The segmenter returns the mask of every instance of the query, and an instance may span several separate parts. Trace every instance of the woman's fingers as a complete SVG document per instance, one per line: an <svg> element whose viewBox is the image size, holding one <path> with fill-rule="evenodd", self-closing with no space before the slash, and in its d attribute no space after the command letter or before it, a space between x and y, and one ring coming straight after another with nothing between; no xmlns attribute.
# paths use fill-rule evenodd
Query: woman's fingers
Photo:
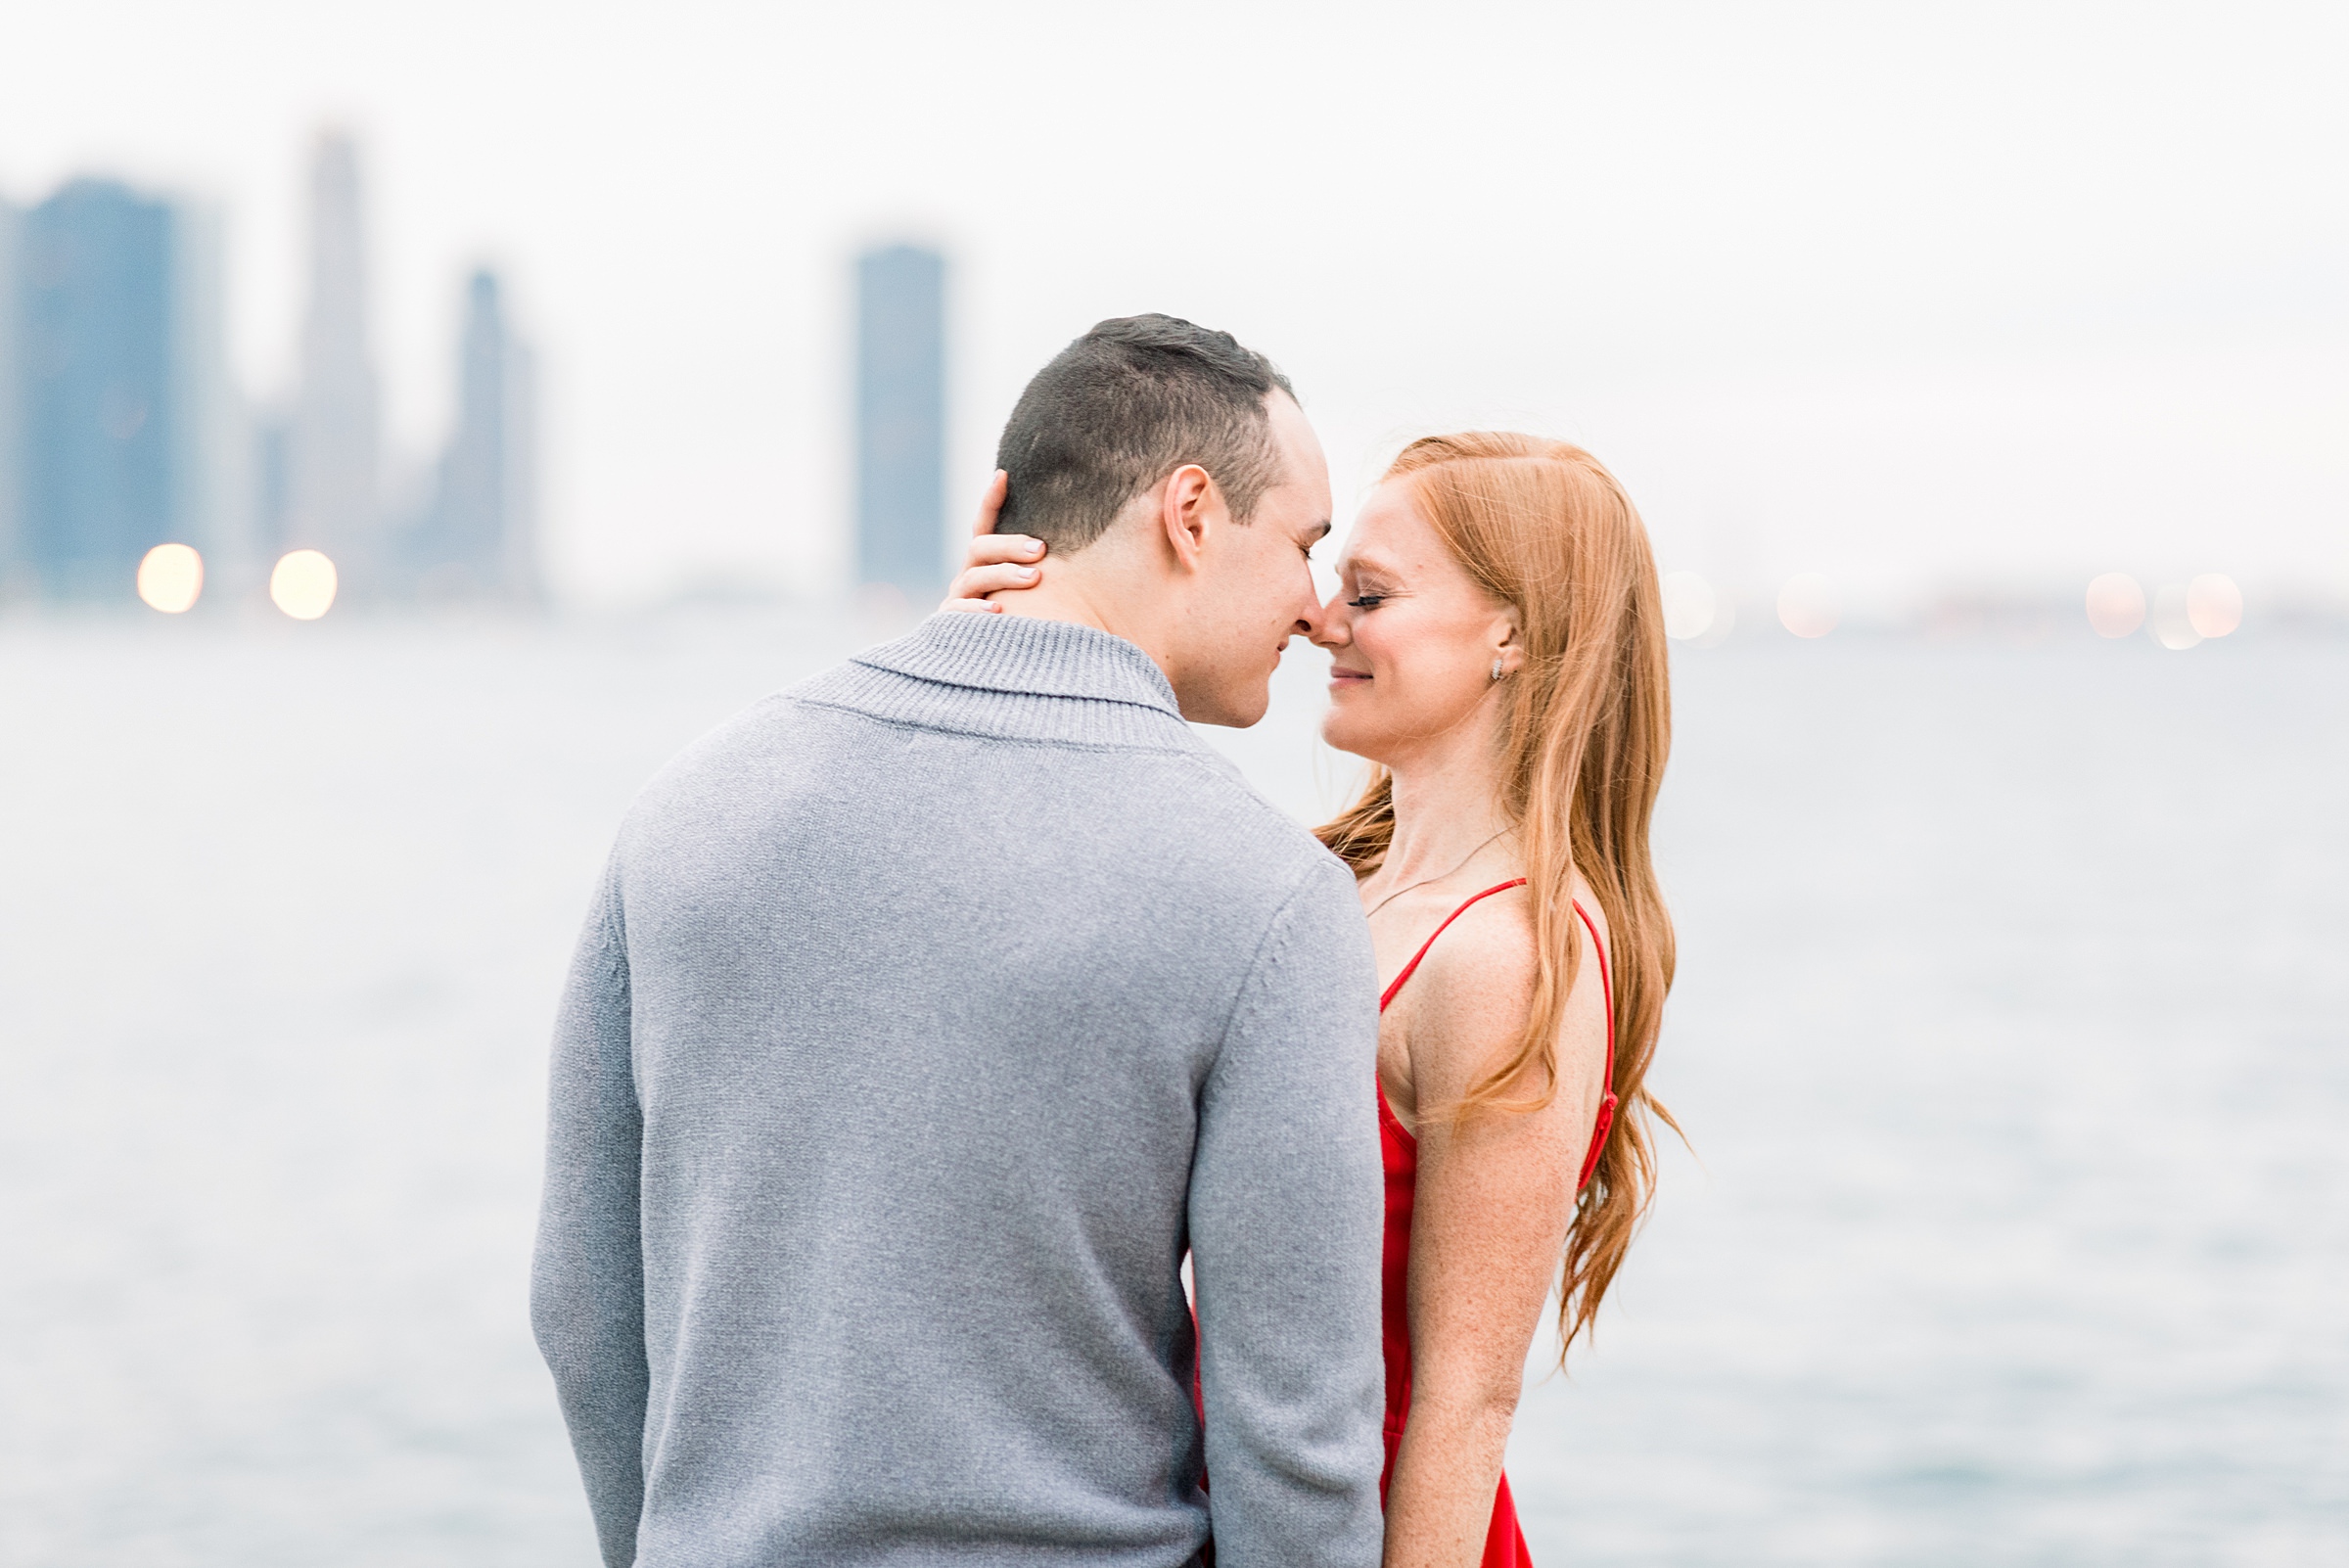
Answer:
<svg viewBox="0 0 2349 1568"><path fill-rule="evenodd" d="M966 555L965 567L978 567L1004 564L1034 564L1045 553L1042 541L1026 535L982 534L973 537Z"/></svg>
<svg viewBox="0 0 2349 1568"><path fill-rule="evenodd" d="M1033 587L1040 576L1037 568L1010 563L976 564L965 569L950 585L941 609L998 611L1000 607L986 601L985 596L992 592Z"/></svg>
<svg viewBox="0 0 2349 1568"><path fill-rule="evenodd" d="M993 474L983 495L973 529L974 536L985 536L992 533L1007 492L1008 481L1007 471L998 469Z"/></svg>
<svg viewBox="0 0 2349 1568"><path fill-rule="evenodd" d="M1041 573L1034 564L1044 554L1043 542L1022 535L980 535L973 538L965 567L950 585L941 609L997 611L1001 608L983 598L992 592L1036 586Z"/></svg>

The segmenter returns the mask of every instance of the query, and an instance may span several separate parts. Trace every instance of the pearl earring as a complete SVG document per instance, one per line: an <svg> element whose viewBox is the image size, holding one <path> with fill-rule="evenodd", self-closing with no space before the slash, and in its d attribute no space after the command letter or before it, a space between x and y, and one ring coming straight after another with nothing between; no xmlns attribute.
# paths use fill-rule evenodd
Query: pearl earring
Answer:
<svg viewBox="0 0 2349 1568"><path fill-rule="evenodd" d="M1490 678L1496 682L1502 677L1503 673L1501 658L1496 657L1491 668Z"/></svg>

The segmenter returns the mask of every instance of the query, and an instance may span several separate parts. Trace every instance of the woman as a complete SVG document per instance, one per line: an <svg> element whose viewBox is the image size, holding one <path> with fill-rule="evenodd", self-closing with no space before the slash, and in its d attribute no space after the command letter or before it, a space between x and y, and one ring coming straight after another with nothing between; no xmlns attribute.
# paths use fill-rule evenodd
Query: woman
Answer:
<svg viewBox="0 0 2349 1568"><path fill-rule="evenodd" d="M1502 1462L1527 1355L1550 1290L1557 1291L1562 1349L1589 1327L1653 1188L1649 1114L1672 1123L1643 1086L1674 967L1674 934L1649 862L1649 824L1670 742L1668 673L1656 575L1641 522L1612 475L1581 448L1522 435L1474 433L1416 440L1399 456L1356 521L1314 641L1333 656L1325 740L1375 764L1364 795L1318 835L1355 868L1383 976L1377 1080L1388 1194L1384 1298L1388 1388L1386 1565L1527 1563ZM1041 542L991 533L991 505L952 594L964 602L1031 582Z"/></svg>

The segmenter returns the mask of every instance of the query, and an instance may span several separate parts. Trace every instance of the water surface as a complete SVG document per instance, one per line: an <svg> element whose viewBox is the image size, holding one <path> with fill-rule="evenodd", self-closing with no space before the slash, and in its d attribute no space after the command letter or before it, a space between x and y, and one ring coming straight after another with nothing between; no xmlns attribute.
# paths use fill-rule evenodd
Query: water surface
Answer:
<svg viewBox="0 0 2349 1568"><path fill-rule="evenodd" d="M1595 1565L2341 1564L2349 1546L2349 648L2234 641L2172 656L2137 642L2011 649L1842 637L1725 648L1678 660L1678 745L1658 835L1681 959L1655 1082L1691 1132L1591 1348L1529 1391L1509 1461L1538 1559ZM569 945L620 811L664 758L734 710L854 645L852 624L761 616L526 624L348 620L303 627L220 621L0 622L0 1562L12 1565L590 1564L586 1511L524 1315L546 1036ZM1312 816L1344 796L1350 769L1311 741L1319 661L1297 651L1267 727L1220 740L1285 808Z"/></svg>

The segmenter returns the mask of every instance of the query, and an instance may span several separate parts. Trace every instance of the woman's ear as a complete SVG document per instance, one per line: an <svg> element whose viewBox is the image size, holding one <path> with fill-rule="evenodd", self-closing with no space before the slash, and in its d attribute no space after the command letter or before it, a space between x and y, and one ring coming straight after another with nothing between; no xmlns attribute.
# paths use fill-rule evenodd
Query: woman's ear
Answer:
<svg viewBox="0 0 2349 1568"><path fill-rule="evenodd" d="M1500 639L1496 650L1502 675L1513 673L1523 667L1525 660L1520 614L1515 606L1509 606L1503 611Z"/></svg>

